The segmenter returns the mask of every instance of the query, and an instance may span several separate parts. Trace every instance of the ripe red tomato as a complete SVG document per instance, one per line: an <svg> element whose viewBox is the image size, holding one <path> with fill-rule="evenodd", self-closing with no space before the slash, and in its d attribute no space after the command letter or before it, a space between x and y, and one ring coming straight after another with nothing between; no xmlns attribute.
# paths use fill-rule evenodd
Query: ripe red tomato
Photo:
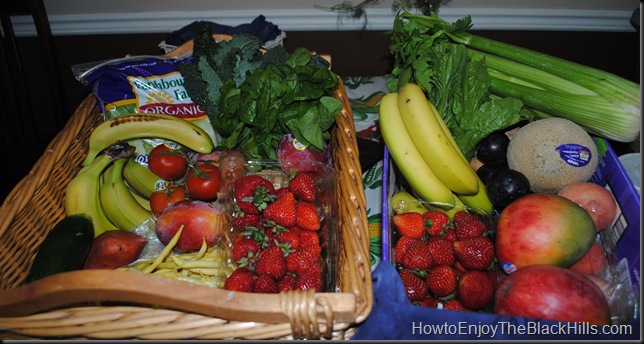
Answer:
<svg viewBox="0 0 644 344"><path fill-rule="evenodd" d="M188 165L187 164L187 155L179 149L171 148L164 144L162 144L153 148L150 153L148 159L148 165L150 170L158 176L167 180L174 180L182 177L186 174Z"/></svg>
<svg viewBox="0 0 644 344"><path fill-rule="evenodd" d="M221 187L221 176L218 167L211 163L199 163L191 167L186 178L185 183L189 196L195 200L210 201L215 199Z"/></svg>
<svg viewBox="0 0 644 344"><path fill-rule="evenodd" d="M169 188L154 191L149 198L150 202L150 206L152 211L155 215L159 215L165 208L171 204L188 199L187 198L186 189L185 185L172 185L167 187Z"/></svg>

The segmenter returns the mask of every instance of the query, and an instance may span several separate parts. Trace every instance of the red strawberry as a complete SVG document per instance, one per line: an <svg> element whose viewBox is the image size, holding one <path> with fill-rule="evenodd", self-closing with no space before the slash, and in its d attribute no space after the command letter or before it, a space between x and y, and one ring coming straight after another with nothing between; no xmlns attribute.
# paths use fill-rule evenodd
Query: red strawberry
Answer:
<svg viewBox="0 0 644 344"><path fill-rule="evenodd" d="M261 247L257 241L251 238L241 236L235 243L234 243L231 254L233 261L238 263L242 263L241 260L255 257L261 249Z"/></svg>
<svg viewBox="0 0 644 344"><path fill-rule="evenodd" d="M480 310L486 307L491 303L495 292L493 282L488 274L482 271L473 270L466 272L460 277L457 290L458 299L464 307L470 310Z"/></svg>
<svg viewBox="0 0 644 344"><path fill-rule="evenodd" d="M300 243L300 236L301 230L296 227L290 227L292 228L282 230L281 232L275 236L275 241L279 244L285 245L283 244L289 245L286 247L289 251L298 250Z"/></svg>
<svg viewBox="0 0 644 344"><path fill-rule="evenodd" d="M319 238L318 233L313 231L307 231L304 230L300 231L300 247L311 246L319 246L320 241Z"/></svg>
<svg viewBox="0 0 644 344"><path fill-rule="evenodd" d="M414 238L407 236L401 236L396 243L396 246L394 246L394 259L395 257L397 263L402 263L403 258L409 247L413 243L416 241L420 241L420 239Z"/></svg>
<svg viewBox="0 0 644 344"><path fill-rule="evenodd" d="M267 275L258 275L253 286L253 292L258 293L276 293L279 291L277 282L271 276Z"/></svg>
<svg viewBox="0 0 644 344"><path fill-rule="evenodd" d="M271 276L278 281L286 272L286 259L281 248L277 246L271 246L262 251L258 254L257 261L255 265L255 272L259 275L265 274Z"/></svg>
<svg viewBox="0 0 644 344"><path fill-rule="evenodd" d="M417 275L411 271L406 269L399 270L399 274L410 302L417 302L422 301L427 294L428 290L427 286L424 280Z"/></svg>
<svg viewBox="0 0 644 344"><path fill-rule="evenodd" d="M447 265L440 265L434 267L428 271L426 281L429 291L438 297L445 297L455 292L457 287L457 282L456 273L452 267Z"/></svg>
<svg viewBox="0 0 644 344"><path fill-rule="evenodd" d="M265 219L271 221L280 226L287 227L291 227L296 225L296 201L293 194L290 192L285 192L282 196L278 198L273 202L267 205L262 214Z"/></svg>
<svg viewBox="0 0 644 344"><path fill-rule="evenodd" d="M435 297L431 295L426 295L420 303L421 306L433 308L437 308L439 303L439 302Z"/></svg>
<svg viewBox="0 0 644 344"><path fill-rule="evenodd" d="M234 230L240 231L244 231L248 227L261 227L260 223L261 217L259 214L253 214L241 212L236 214L235 215L232 220L232 226Z"/></svg>
<svg viewBox="0 0 644 344"><path fill-rule="evenodd" d="M288 189L294 194L297 199L304 200L309 202L313 202L317 197L316 181L314 175L308 172L300 172L293 177L289 182Z"/></svg>
<svg viewBox="0 0 644 344"><path fill-rule="evenodd" d="M268 180L258 175L247 175L241 177L234 182L234 195L237 205L242 212L253 214L260 214L261 212L272 199L272 197L275 193L274 185Z"/></svg>
<svg viewBox="0 0 644 344"><path fill-rule="evenodd" d="M425 226L428 234L432 236L437 236L441 234L450 223L450 219L448 215L441 211L435 210L431 210L422 214L426 222Z"/></svg>
<svg viewBox="0 0 644 344"><path fill-rule="evenodd" d="M305 272L313 266L319 266L319 260L320 256L319 251L310 248L314 248L317 246L308 246L299 249L296 251L289 254L286 258L286 263L287 271L295 273L297 276Z"/></svg>
<svg viewBox="0 0 644 344"><path fill-rule="evenodd" d="M394 253L395 261L400 264L403 260L404 255L411 244L416 241L418 241L421 239L414 238L407 236L403 236L398 239L398 240L394 248Z"/></svg>
<svg viewBox="0 0 644 344"><path fill-rule="evenodd" d="M282 197L285 193L290 192L288 188L280 188L275 191L275 195L277 198Z"/></svg>
<svg viewBox="0 0 644 344"><path fill-rule="evenodd" d="M235 291L244 292L252 292L255 279L255 275L251 271L246 268L236 268L231 274L224 283L224 289Z"/></svg>
<svg viewBox="0 0 644 344"><path fill-rule="evenodd" d="M452 225L451 227L445 229L445 230L442 235L442 237L452 242L455 242L457 239L455 230Z"/></svg>
<svg viewBox="0 0 644 344"><path fill-rule="evenodd" d="M315 231L319 230L320 226L320 220L318 215L317 208L314 204L306 201L299 201L296 205L296 223L299 228L304 230Z"/></svg>
<svg viewBox="0 0 644 344"><path fill-rule="evenodd" d="M484 236L477 236L458 241L453 243L455 257L466 270L486 270L494 260L494 244L491 239Z"/></svg>
<svg viewBox="0 0 644 344"><path fill-rule="evenodd" d="M449 240L442 237L430 237L426 244L433 258L436 265L448 265L450 266L454 264L456 260L454 254L453 243Z"/></svg>
<svg viewBox="0 0 644 344"><path fill-rule="evenodd" d="M320 266L316 264L298 275L295 282L295 289L305 290L314 289L317 291L322 291L322 284L321 271Z"/></svg>
<svg viewBox="0 0 644 344"><path fill-rule="evenodd" d="M414 212L408 212L406 213L394 214L392 219L394 224L397 228L400 234L404 236L409 236L415 238L421 238L425 232L425 221L421 213Z"/></svg>
<svg viewBox="0 0 644 344"><path fill-rule="evenodd" d="M292 274L291 273L287 273L277 282L278 290L281 291L287 291L294 290L295 288L296 277Z"/></svg>
<svg viewBox="0 0 644 344"><path fill-rule="evenodd" d="M432 267L434 263L432 256L425 243L421 240L417 240L416 242L412 243L406 251L403 257L401 264L404 267L411 270L426 270Z"/></svg>
<svg viewBox="0 0 644 344"><path fill-rule="evenodd" d="M488 229L486 223L480 218L475 214L464 211L459 211L454 214L454 225L457 239L461 240L472 237L481 236L485 234Z"/></svg>
<svg viewBox="0 0 644 344"><path fill-rule="evenodd" d="M443 302L443 309L448 310L464 311L468 311L461 303L458 299L451 299Z"/></svg>

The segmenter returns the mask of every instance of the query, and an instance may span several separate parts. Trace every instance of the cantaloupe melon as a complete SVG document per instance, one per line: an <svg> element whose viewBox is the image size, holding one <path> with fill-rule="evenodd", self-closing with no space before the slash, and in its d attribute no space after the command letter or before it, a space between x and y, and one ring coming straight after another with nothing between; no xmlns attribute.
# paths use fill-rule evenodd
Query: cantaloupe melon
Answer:
<svg viewBox="0 0 644 344"><path fill-rule="evenodd" d="M584 182L589 180L597 168L598 160L598 153L593 139L582 127L567 119L554 117L534 121L520 128L511 139L507 152L508 167L522 173L528 178L533 192L556 193L568 185L577 182Z"/></svg>

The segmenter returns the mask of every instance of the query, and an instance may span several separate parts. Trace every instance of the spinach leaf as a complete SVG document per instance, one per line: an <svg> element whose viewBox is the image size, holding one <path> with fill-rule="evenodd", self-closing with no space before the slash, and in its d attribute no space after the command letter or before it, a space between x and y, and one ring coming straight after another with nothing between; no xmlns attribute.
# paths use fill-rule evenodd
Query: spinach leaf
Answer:
<svg viewBox="0 0 644 344"><path fill-rule="evenodd" d="M262 52L260 40L250 35L233 35L232 40L215 43L207 27L194 37L193 63L185 63L180 71L184 77L187 91L193 100L204 107L215 130L222 138L217 148L237 149L250 159L277 159L275 150L281 137L290 132L300 141L314 150L324 150L324 142L330 138L330 131L341 108L341 103L331 95L338 82L338 76L329 70L329 63L321 57L304 48L297 48L289 55L281 45Z"/></svg>

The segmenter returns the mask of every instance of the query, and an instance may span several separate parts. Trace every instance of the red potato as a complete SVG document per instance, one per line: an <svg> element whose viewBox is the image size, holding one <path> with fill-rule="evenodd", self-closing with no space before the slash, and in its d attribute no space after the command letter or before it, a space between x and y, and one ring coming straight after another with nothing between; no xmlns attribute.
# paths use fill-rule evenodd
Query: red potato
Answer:
<svg viewBox="0 0 644 344"><path fill-rule="evenodd" d="M613 221L617 213L617 205L615 200L610 191L600 185L589 182L579 182L568 185L557 194L573 201L578 204L588 212L592 217L598 232L609 227Z"/></svg>
<svg viewBox="0 0 644 344"><path fill-rule="evenodd" d="M95 238L91 245L89 253L84 265L84 269L117 269L133 262L139 257L148 240L148 239L131 232L123 230L113 230L104 232Z"/></svg>

